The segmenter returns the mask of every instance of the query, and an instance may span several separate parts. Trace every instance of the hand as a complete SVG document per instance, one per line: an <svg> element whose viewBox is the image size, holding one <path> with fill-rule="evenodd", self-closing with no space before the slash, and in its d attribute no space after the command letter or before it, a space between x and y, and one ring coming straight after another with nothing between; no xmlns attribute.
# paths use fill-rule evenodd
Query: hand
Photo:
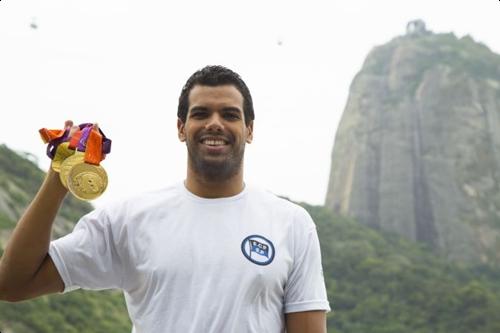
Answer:
<svg viewBox="0 0 500 333"><path fill-rule="evenodd" d="M64 125L64 129L70 129L69 136L70 139L74 133L79 130L79 127L75 125L73 125L73 121L71 120L66 120ZM97 126L97 124L94 125Z"/></svg>
<svg viewBox="0 0 500 333"><path fill-rule="evenodd" d="M51 169L56 172L60 172L61 165L65 159L71 156L75 153L75 150L69 148L69 142L73 135L80 129L79 126L73 124L73 120L66 120L64 125L64 129L69 131L68 137L68 141L62 143L58 146L53 159L51 163ZM94 122L93 129L98 131L98 124Z"/></svg>

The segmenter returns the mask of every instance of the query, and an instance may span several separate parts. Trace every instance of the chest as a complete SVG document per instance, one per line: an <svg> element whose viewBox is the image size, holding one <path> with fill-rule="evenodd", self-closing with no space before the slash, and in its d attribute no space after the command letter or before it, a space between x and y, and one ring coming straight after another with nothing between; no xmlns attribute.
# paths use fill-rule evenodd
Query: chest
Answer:
<svg viewBox="0 0 500 333"><path fill-rule="evenodd" d="M206 285L213 287L220 283L224 283L228 286L238 284L241 288L246 286L260 290L270 289L283 291L292 265L292 255L290 239L286 222L274 220L272 216L263 212L250 214L244 210L230 211L207 209L200 211L185 211L181 214L173 214L158 221L149 221L154 224L154 228L145 228L139 232L141 244L135 244L137 251L135 266L138 274L157 284L187 288Z"/></svg>

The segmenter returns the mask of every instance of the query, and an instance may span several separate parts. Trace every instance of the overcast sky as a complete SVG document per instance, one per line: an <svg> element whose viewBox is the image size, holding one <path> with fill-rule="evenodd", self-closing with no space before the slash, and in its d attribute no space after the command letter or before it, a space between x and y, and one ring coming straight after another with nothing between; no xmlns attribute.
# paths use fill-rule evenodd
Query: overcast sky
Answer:
<svg viewBox="0 0 500 333"><path fill-rule="evenodd" d="M254 142L246 149L245 180L292 199L313 204L323 204L330 170L330 158L336 129L347 100L349 86L371 48L404 33L407 21L421 17L433 32L453 32L459 37L469 34L476 40L485 43L496 53L500 53L500 2L496 0L466 1L398 1L394 0L364 1L239 1L145 1L0 0L0 142L14 149L35 154L42 169L47 169L50 161L44 156L45 148L38 134L38 128L61 128L66 118L78 122L98 122L107 136L113 140L112 152L103 163L110 180L107 192L94 203L98 206L131 194L161 187L185 178L186 147L177 140L176 115L178 95L186 79L196 70L208 64L222 64L240 73L252 92L256 115Z"/></svg>

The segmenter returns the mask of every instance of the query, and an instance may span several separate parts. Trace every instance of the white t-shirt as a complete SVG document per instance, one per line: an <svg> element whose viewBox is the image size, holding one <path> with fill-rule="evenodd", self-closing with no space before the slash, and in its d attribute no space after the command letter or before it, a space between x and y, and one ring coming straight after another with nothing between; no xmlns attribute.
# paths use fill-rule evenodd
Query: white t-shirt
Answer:
<svg viewBox="0 0 500 333"><path fill-rule="evenodd" d="M284 313L314 310L330 310L323 278L319 243L315 226L310 216L302 207L262 190L248 187L236 196L226 198L208 199L195 196L181 182L163 190L152 192L96 210L81 218L72 233L50 243L49 253L65 284L65 292L79 288L96 290L114 288L123 289L128 310L136 333L189 332L284 332Z"/></svg>

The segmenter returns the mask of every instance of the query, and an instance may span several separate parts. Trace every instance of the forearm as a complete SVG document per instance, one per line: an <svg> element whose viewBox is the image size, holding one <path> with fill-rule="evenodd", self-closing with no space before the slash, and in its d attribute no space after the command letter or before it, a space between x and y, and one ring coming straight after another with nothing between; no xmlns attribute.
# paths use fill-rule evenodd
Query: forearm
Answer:
<svg viewBox="0 0 500 333"><path fill-rule="evenodd" d="M67 192L60 182L59 175L50 169L39 191L19 221L12 234L8 242L3 255L0 261L0 287L8 289L18 286L22 286L30 281L35 275L47 255L50 242L50 238L52 225L58 210Z"/></svg>

